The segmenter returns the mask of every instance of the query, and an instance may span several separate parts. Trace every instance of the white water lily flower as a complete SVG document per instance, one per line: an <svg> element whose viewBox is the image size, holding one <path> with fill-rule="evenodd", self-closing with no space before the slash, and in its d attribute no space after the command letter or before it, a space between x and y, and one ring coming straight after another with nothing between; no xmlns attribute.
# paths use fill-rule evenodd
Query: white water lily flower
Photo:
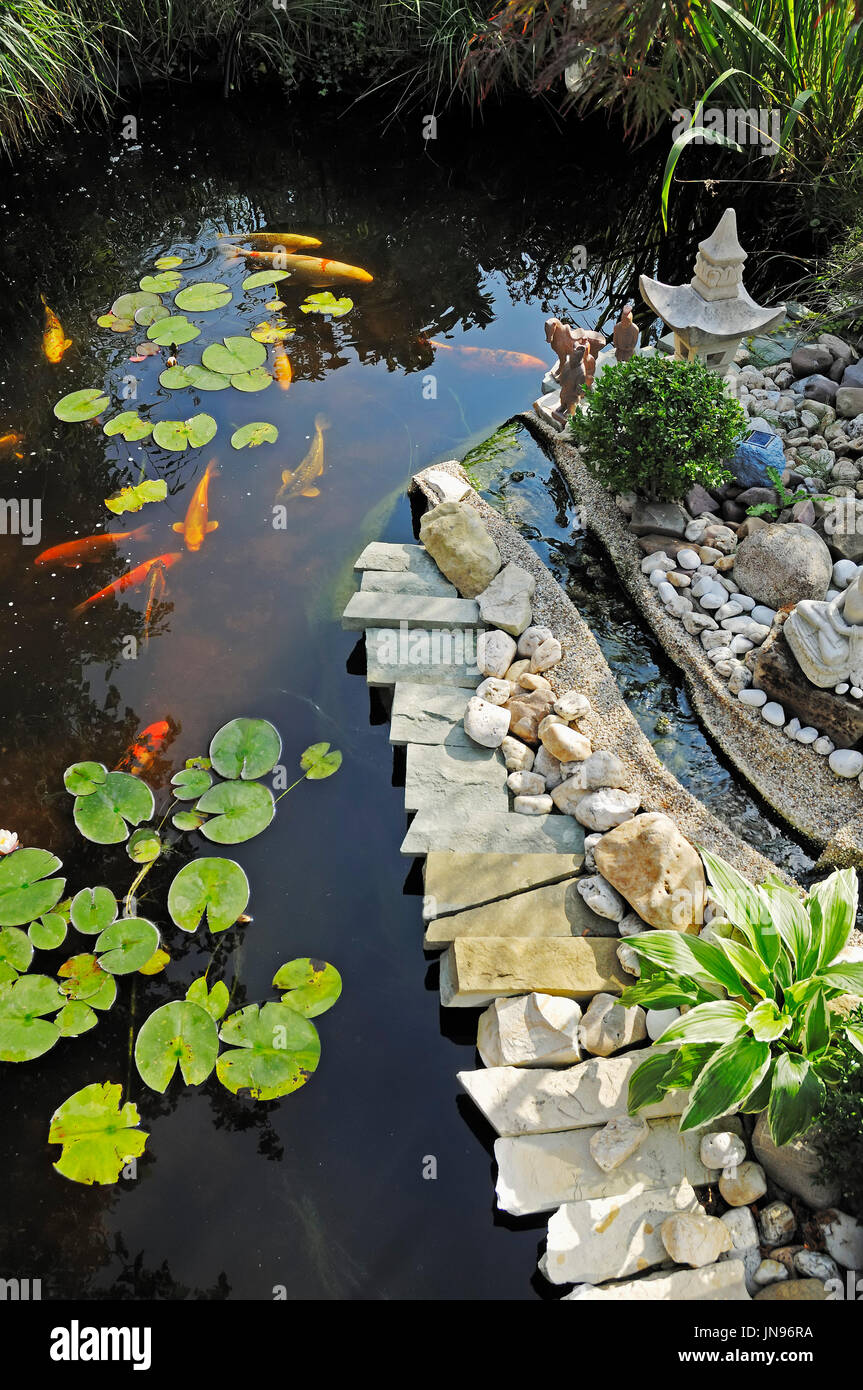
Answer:
<svg viewBox="0 0 863 1390"><path fill-rule="evenodd" d="M7 855L19 848L18 838L16 833L0 829L0 855Z"/></svg>

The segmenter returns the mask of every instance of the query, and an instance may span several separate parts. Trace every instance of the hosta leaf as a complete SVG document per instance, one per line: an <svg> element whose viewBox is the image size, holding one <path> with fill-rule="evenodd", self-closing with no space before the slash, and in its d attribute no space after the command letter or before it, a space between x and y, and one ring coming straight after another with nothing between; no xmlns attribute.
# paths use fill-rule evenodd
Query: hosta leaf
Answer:
<svg viewBox="0 0 863 1390"><path fill-rule="evenodd" d="M302 1086L317 1067L320 1056L320 1042L315 1026L307 1019L282 1003L267 1003L262 1006L251 1005L229 1016L222 1025L219 1036L232 1050L222 1052L217 1061L217 1076L224 1086L235 1094L248 1090L253 1099L268 1100L288 1094Z"/></svg>
<svg viewBox="0 0 863 1390"><path fill-rule="evenodd" d="M69 1002L60 1010L54 1021L59 1034L64 1037L70 1037L79 1036L93 1027L98 1021L98 1016L90 1006L83 1002Z"/></svg>
<svg viewBox="0 0 863 1390"><path fill-rule="evenodd" d="M845 945L856 918L858 899L858 883L856 871L852 868L834 871L826 880L813 886L808 895L807 909L813 929L813 938L820 943L817 961L819 966L830 965Z"/></svg>
<svg viewBox="0 0 863 1390"><path fill-rule="evenodd" d="M116 983L112 975L102 970L95 956L91 954L81 954L71 958L62 965L57 973L63 995L74 1001L85 1001L94 1009L107 1010L111 1007L116 997Z"/></svg>
<svg viewBox="0 0 863 1390"><path fill-rule="evenodd" d="M171 784L174 789L175 798L181 800L195 800L209 788L212 782L209 772L203 769L187 767L174 774L171 779Z"/></svg>
<svg viewBox="0 0 863 1390"><path fill-rule="evenodd" d="M729 959L740 977L751 985L753 989L765 997L773 997L775 993L775 985L771 975L755 951L730 938L720 936L720 948Z"/></svg>
<svg viewBox="0 0 863 1390"><path fill-rule="evenodd" d="M756 1088L770 1064L770 1051L768 1043L743 1035L720 1047L706 1064L694 1084L688 1105L681 1118L680 1125L682 1131L700 1127L730 1112Z"/></svg>
<svg viewBox="0 0 863 1390"><path fill-rule="evenodd" d="M122 772L109 772L104 783L88 795L76 797L73 814L76 826L86 838L101 844L119 843L126 840L130 825L135 826L151 818L154 810L154 799L150 788L138 778Z"/></svg>
<svg viewBox="0 0 863 1390"><path fill-rule="evenodd" d="M266 348L250 338L241 336L232 336L224 339L222 343L212 344L205 348L202 357L203 365L210 370L229 376L241 373L246 373L262 366L266 360Z"/></svg>
<svg viewBox="0 0 863 1390"><path fill-rule="evenodd" d="M83 934L98 934L111 924L117 917L117 899L108 887L101 886L94 888L85 888L80 890L71 901L71 920L76 929Z"/></svg>
<svg viewBox="0 0 863 1390"><path fill-rule="evenodd" d="M131 833L125 850L134 863L143 864L150 863L156 860L160 855L162 848L160 837L156 830L150 827L143 827Z"/></svg>
<svg viewBox="0 0 863 1390"><path fill-rule="evenodd" d="M209 751L212 766L219 775L225 778L250 780L258 778L271 771L278 761L282 747L281 737L275 727L267 720L241 717L232 720L220 728L212 738Z"/></svg>
<svg viewBox="0 0 863 1390"><path fill-rule="evenodd" d="M230 379L220 374L208 370L199 364L190 364L185 366L179 365L167 369L161 373L159 379L162 386L172 390L190 388L200 391L215 391L229 389Z"/></svg>
<svg viewBox="0 0 863 1390"><path fill-rule="evenodd" d="M145 918L119 918L100 934L95 944L101 969L113 975L129 974L137 971L148 962L161 943L156 926Z"/></svg>
<svg viewBox="0 0 863 1390"><path fill-rule="evenodd" d="M275 443L278 438L278 430L276 426L266 422L252 422L235 431L231 438L232 447L239 450L245 447L256 447L266 442Z"/></svg>
<svg viewBox="0 0 863 1390"><path fill-rule="evenodd" d="M67 922L65 917L57 913L47 913L39 920L31 922L28 931L28 935L34 947L39 950L47 950L54 949L63 943L67 934Z"/></svg>
<svg viewBox="0 0 863 1390"><path fill-rule="evenodd" d="M272 383L273 378L264 366L248 371L230 376L230 386L246 393L255 393L267 388Z"/></svg>
<svg viewBox="0 0 863 1390"><path fill-rule="evenodd" d="M269 789L258 782L224 782L213 787L198 801L197 808L211 817L200 828L203 835L215 843L230 844L243 842L262 832L271 823L275 810L273 796Z"/></svg>
<svg viewBox="0 0 863 1390"><path fill-rule="evenodd" d="M275 284L291 275L289 271L276 269L256 272L244 278L242 284L243 290L249 290L263 286Z"/></svg>
<svg viewBox="0 0 863 1390"><path fill-rule="evenodd" d="M721 949L713 944L679 932L654 930L627 939L627 943L638 955L646 958L674 974L682 974L690 977L707 976L733 995L742 995L746 992L739 975Z"/></svg>
<svg viewBox="0 0 863 1390"><path fill-rule="evenodd" d="M790 956L800 970L806 961L812 944L811 925L805 906L798 896L787 887L775 884L764 884L759 890L769 908L771 920L786 946Z"/></svg>
<svg viewBox="0 0 863 1390"><path fill-rule="evenodd" d="M700 851L710 880L712 895L726 916L742 933L770 968L774 965L781 948L781 938L772 920L769 906L759 890L723 859L702 848Z"/></svg>
<svg viewBox="0 0 863 1390"><path fill-rule="evenodd" d="M171 292L177 289L181 283L182 277L176 270L168 270L152 275L147 275L142 278L139 283L142 291L159 295Z"/></svg>
<svg viewBox="0 0 863 1390"><path fill-rule="evenodd" d="M198 282L188 286L175 295L174 302L177 307L186 312L206 312L225 307L231 300L232 294L228 286L217 282Z"/></svg>
<svg viewBox="0 0 863 1390"><path fill-rule="evenodd" d="M645 1059L637 1068L630 1078L628 1094L628 1109L633 1114L648 1105L656 1104L663 1096L668 1088L665 1083L674 1061L673 1053L665 1053L652 1051L647 1053Z"/></svg>
<svg viewBox="0 0 863 1390"><path fill-rule="evenodd" d="M792 1021L789 1015L779 1010L774 999L764 999L749 1012L746 1019L747 1024L756 1039L767 1042L773 1041L788 1031Z"/></svg>
<svg viewBox="0 0 863 1390"><path fill-rule="evenodd" d="M110 398L97 389L85 389L72 392L62 398L55 404L53 413L59 419L65 422L80 422L94 418L104 412L110 405Z"/></svg>
<svg viewBox="0 0 863 1390"><path fill-rule="evenodd" d="M120 433L127 442L134 442L149 436L153 429L153 425L148 421L144 420L134 411L125 411L106 422L103 428L104 435L111 437Z"/></svg>
<svg viewBox="0 0 863 1390"><path fill-rule="evenodd" d="M186 999L205 1009L217 1023L224 1015L230 1002L229 990L223 982L218 982L209 991L205 977L200 977L189 986L186 995Z"/></svg>
<svg viewBox="0 0 863 1390"><path fill-rule="evenodd" d="M309 746L303 753L300 760L300 766L305 771L307 780L322 780L334 774L342 764L342 754L337 750L331 750L329 743L323 742Z"/></svg>
<svg viewBox="0 0 863 1390"><path fill-rule="evenodd" d="M842 962L830 966L829 968L820 970L818 979L829 986L857 996L863 996L863 962Z"/></svg>
<svg viewBox="0 0 863 1390"><path fill-rule="evenodd" d="M829 1045L831 1036L830 1017L823 990L818 990L808 1005L805 1016L805 1026L803 1044L803 1050L810 1057L823 1050Z"/></svg>
<svg viewBox="0 0 863 1390"><path fill-rule="evenodd" d="M62 866L62 862L50 852L34 848L22 848L0 859L0 927L19 926L28 923L52 909L61 899L66 879L50 877Z"/></svg>
<svg viewBox="0 0 863 1390"><path fill-rule="evenodd" d="M331 964L314 958L300 958L283 964L274 977L273 983L276 988L289 991L282 996L282 1003L306 1017L315 1017L325 1012L335 1004L342 991L341 975Z"/></svg>
<svg viewBox="0 0 863 1390"><path fill-rule="evenodd" d="M161 299L157 293L150 291L138 291L122 295L112 304L111 313L116 317L122 319L133 319L140 309L162 307Z"/></svg>
<svg viewBox="0 0 863 1390"><path fill-rule="evenodd" d="M223 931L234 924L248 904L250 892L248 880L242 868L232 860L216 857L195 860L184 866L173 879L168 896L168 909L173 921L183 930L193 932L199 927L205 914L209 929L215 933Z"/></svg>
<svg viewBox="0 0 863 1390"><path fill-rule="evenodd" d="M167 483L161 479L156 480L145 480L137 484L124 486L116 493L105 499L105 506L114 514L121 515L127 512L139 512L146 504L164 500L167 495Z"/></svg>
<svg viewBox="0 0 863 1390"><path fill-rule="evenodd" d="M194 1002L177 1000L156 1009L142 1025L135 1043L135 1063L141 1078L150 1089L160 1093L164 1092L178 1067L186 1085L198 1085L211 1074L218 1052L218 1031L214 1020L205 1008Z"/></svg>
<svg viewBox="0 0 863 1390"><path fill-rule="evenodd" d="M826 1088L806 1059L786 1052L776 1060L768 1108L768 1120L771 1137L777 1146L784 1145L806 1133L821 1113Z"/></svg>
<svg viewBox="0 0 863 1390"><path fill-rule="evenodd" d="M299 307L302 313L315 313L332 316L337 318L345 315L353 309L354 301L346 296L337 299L330 291L309 295Z"/></svg>
<svg viewBox="0 0 863 1390"><path fill-rule="evenodd" d="M153 434L154 441L163 449L180 452L189 447L197 448L203 446L213 438L217 430L217 423L210 415L202 413L183 421L161 421L155 426Z"/></svg>
<svg viewBox="0 0 863 1390"><path fill-rule="evenodd" d="M90 794L96 790L97 786L104 784L107 774L107 769L104 765L94 762L81 762L69 766L64 773L64 784L68 792L73 795L82 796Z"/></svg>
<svg viewBox="0 0 863 1390"><path fill-rule="evenodd" d="M148 330L147 336L149 340L161 346L169 346L174 343L178 346L193 340L200 335L201 330L189 322L186 316L171 316L153 323Z"/></svg>
<svg viewBox="0 0 863 1390"><path fill-rule="evenodd" d="M70 1180L89 1185L95 1183L104 1185L116 1182L122 1170L130 1160L143 1154L148 1134L137 1128L139 1121L138 1109L131 1103L120 1106L122 1091L121 1085L106 1082L89 1085L69 1097L53 1114L49 1132L49 1142L63 1145L61 1158L53 1165L57 1171Z"/></svg>
<svg viewBox="0 0 863 1390"><path fill-rule="evenodd" d="M701 1004L692 1009L685 1015L671 1023L657 1040L666 1043L678 1041L693 1042L714 1042L725 1043L736 1037L745 1029L747 1012L743 1005L727 1000L717 1000Z"/></svg>

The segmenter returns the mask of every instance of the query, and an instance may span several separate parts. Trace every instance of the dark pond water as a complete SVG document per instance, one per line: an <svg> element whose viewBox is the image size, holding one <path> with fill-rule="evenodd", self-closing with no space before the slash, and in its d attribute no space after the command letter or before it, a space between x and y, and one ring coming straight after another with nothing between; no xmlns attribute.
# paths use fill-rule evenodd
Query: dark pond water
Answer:
<svg viewBox="0 0 863 1390"><path fill-rule="evenodd" d="M458 1096L454 1072L473 1063L473 1018L441 1018L434 967L423 961L416 877L397 851L406 825L381 706L368 698L352 636L338 626L356 554L370 538L410 539L405 483L415 468L463 453L538 394L538 369L429 346L426 339L544 356L542 320L550 312L601 325L635 289L639 270L684 276L696 241L722 208L682 203L679 241L662 241L655 225L656 183L664 152L625 153L600 129L562 137L539 107L470 131L442 117L439 141L423 145L421 125L382 132L363 111L296 120L279 108L192 105L172 95L152 99L139 114L137 138L82 132L50 148L41 164L4 175L0 206L0 432L24 436L0 458L1 497L39 500L42 544L0 535L2 591L0 825L62 856L71 889L104 881L120 893L133 876L123 848L82 847L74 832L61 772L80 757L116 764L142 727L169 719L174 738L147 776L165 807L170 772L206 749L212 731L238 713L269 718L281 729L289 768L309 742L326 739L344 751L344 767L332 781L296 788L265 835L235 850L252 883L252 923L219 939L209 978L225 977L236 1005L264 998L280 962L307 953L334 961L345 979L342 1001L320 1021L324 1058L309 1086L281 1102L255 1105L227 1094L213 1077L199 1089L148 1093L130 1063L131 1034L151 1008L181 994L211 959L211 939L175 932L157 908L185 850L152 873L146 907L158 917L173 961L161 977L121 982L119 1002L94 1031L0 1075L0 1276L42 1278L44 1298L242 1298L343 1299L528 1298L543 1222L515 1224L494 1214L490 1138ZM241 294L242 265L221 256L215 233L257 227L317 234L326 255L369 268L374 283L345 286L356 308L341 320L300 315L301 290L284 289L294 381L290 390L170 395L157 381L165 361L128 362L138 334L116 337L94 321L165 254L181 255L185 280L224 280L235 293L227 310L196 318L204 331L180 356L197 362L203 345L261 321L270 291ZM702 739L679 686L572 528L571 501L532 444L496 473L492 490L512 507L595 627L657 749L700 795L791 864L800 854L757 810ZM136 1180L90 1190L55 1174L46 1134L53 1109L82 1085L121 1081L151 1136ZM105 438L97 424L61 425L51 412L58 397L84 386L109 389L116 409L139 406L155 421L208 410L219 426L211 446L181 455ZM209 507L220 528L169 572L163 605L144 645L145 587L72 618L71 609L133 564L178 548L174 531L210 457L218 461ZM110 520L101 500L145 470L168 483L168 499L128 524L149 523L149 535L96 566L33 566L40 548L127 524ZM272 525L281 472L301 460L318 414L330 421L319 497L290 501L283 530ZM42 291L75 344L57 366L40 355ZM228 443L233 428L252 419L276 423L279 443L237 453ZM55 971L69 950L37 956L37 970ZM568 257L573 246L586 246L587 268L575 273Z"/></svg>

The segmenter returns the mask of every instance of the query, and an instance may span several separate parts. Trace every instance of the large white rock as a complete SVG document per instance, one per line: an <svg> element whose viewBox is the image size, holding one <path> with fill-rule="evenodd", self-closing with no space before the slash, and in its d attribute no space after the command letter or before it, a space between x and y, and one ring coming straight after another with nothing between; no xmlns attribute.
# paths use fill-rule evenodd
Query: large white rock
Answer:
<svg viewBox="0 0 863 1390"><path fill-rule="evenodd" d="M471 490L471 485L467 480L457 477L441 468L431 468L422 474L422 481L433 494L441 501L460 502Z"/></svg>
<svg viewBox="0 0 863 1390"><path fill-rule="evenodd" d="M508 772L529 772L534 767L535 752L519 740L509 735L502 742L500 746Z"/></svg>
<svg viewBox="0 0 863 1390"><path fill-rule="evenodd" d="M553 637L552 629L542 626L531 626L522 632L518 641L518 652L519 656L530 660L538 647L545 641Z"/></svg>
<svg viewBox="0 0 863 1390"><path fill-rule="evenodd" d="M542 743L552 756L563 762L582 761L591 755L591 743L588 738L564 722L549 724L543 720L544 727L539 730ZM556 721L561 716L554 716Z"/></svg>
<svg viewBox="0 0 863 1390"><path fill-rule="evenodd" d="M640 797L636 794L613 788L601 788L582 797L574 808L575 818L584 826L593 831L605 832L631 818L640 807Z"/></svg>
<svg viewBox="0 0 863 1390"><path fill-rule="evenodd" d="M496 748L501 745L508 732L511 717L510 711L473 696L469 701L464 716L464 729L468 736L476 743L484 747Z"/></svg>
<svg viewBox="0 0 863 1390"><path fill-rule="evenodd" d="M653 1041L659 1039L667 1028L680 1017L680 1010L675 1007L663 1009L646 1009L646 1025L648 1037Z"/></svg>
<svg viewBox="0 0 863 1390"><path fill-rule="evenodd" d="M577 1030L581 1017L581 1008L575 1000L539 993L495 1000L480 1017L478 1025L477 1048L486 1067L516 1066L521 1067L562 1066L577 1063L580 1058Z"/></svg>
<svg viewBox="0 0 863 1390"><path fill-rule="evenodd" d="M705 1166L712 1169L722 1169L743 1163L746 1158L746 1146L742 1139L736 1134L730 1131L719 1131L705 1135L702 1139L700 1157Z"/></svg>
<svg viewBox="0 0 863 1390"><path fill-rule="evenodd" d="M691 1302L698 1301L750 1301L744 1279L744 1267L741 1261L734 1260L698 1269L658 1273L639 1279L597 1288L590 1284L582 1284L560 1301L654 1301L658 1302L679 1301Z"/></svg>
<svg viewBox="0 0 863 1390"><path fill-rule="evenodd" d="M645 1011L639 1005L626 1009L611 994L597 993L592 999L583 1016L579 1029L579 1040L582 1047L593 1055L606 1057L619 1050L642 1040L646 1037Z"/></svg>
<svg viewBox="0 0 863 1390"><path fill-rule="evenodd" d="M604 836L597 846L594 857L599 870L646 922L657 928L682 932L700 924L703 916L705 879L700 857L695 849L669 817L659 812L649 812L628 820Z"/></svg>
<svg viewBox="0 0 863 1390"><path fill-rule="evenodd" d="M599 916L618 923L626 913L627 905L621 896L600 875L591 875L576 880L577 891L591 909Z"/></svg>
<svg viewBox="0 0 863 1390"><path fill-rule="evenodd" d="M507 786L514 795L524 795L533 796L542 795L545 791L545 779L540 775L530 771L517 771L509 774L507 778Z"/></svg>
<svg viewBox="0 0 863 1390"><path fill-rule="evenodd" d="M420 523L420 540L446 577L454 583L464 598L473 598L487 588L491 580L500 568L501 558L496 545L476 510L466 503L448 500L440 503L422 516Z"/></svg>
<svg viewBox="0 0 863 1390"><path fill-rule="evenodd" d="M554 636L546 639L532 652L530 669L531 673L541 673L557 664L562 658L562 645Z"/></svg>
<svg viewBox="0 0 863 1390"><path fill-rule="evenodd" d="M592 707L588 698L576 689L569 689L557 698L554 705L554 711L568 722L576 722L590 715Z"/></svg>
<svg viewBox="0 0 863 1390"><path fill-rule="evenodd" d="M675 1262L697 1268L712 1264L725 1251L732 1249L731 1235L721 1221L702 1212L687 1211L669 1216L663 1223L660 1232L663 1245L669 1255Z"/></svg>
<svg viewBox="0 0 863 1390"><path fill-rule="evenodd" d="M766 1180L764 1171L759 1164L752 1162L746 1162L736 1165L732 1165L724 1170L719 1180L720 1194L729 1206L736 1207L748 1206L759 1199L766 1191Z"/></svg>
<svg viewBox="0 0 863 1390"><path fill-rule="evenodd" d="M626 768L622 760L612 751L603 749L593 752L582 764L580 770L584 787L588 790L596 790L602 788L625 788L628 780Z"/></svg>
<svg viewBox="0 0 863 1390"><path fill-rule="evenodd" d="M558 781L551 786L551 794L554 803L563 814L574 816L579 803L589 794L580 786L580 778L574 776L562 781L558 772Z"/></svg>
<svg viewBox="0 0 863 1390"><path fill-rule="evenodd" d="M483 680L476 689L477 697L495 705L504 705L513 693L513 686L509 681L495 677L490 677Z"/></svg>
<svg viewBox="0 0 863 1390"><path fill-rule="evenodd" d="M824 1241L828 1253L837 1263L846 1268L858 1271L863 1270L863 1224L852 1216L837 1209L831 1209L818 1213L815 1219Z"/></svg>
<svg viewBox="0 0 863 1390"><path fill-rule="evenodd" d="M481 618L486 623L517 637L529 627L532 614L531 603L536 587L536 581L530 573L514 563L509 563L498 572L484 591L476 596Z"/></svg>
<svg viewBox="0 0 863 1390"><path fill-rule="evenodd" d="M607 1280L631 1276L663 1262L666 1254L659 1232L664 1222L683 1212L698 1212L701 1206L690 1183L684 1182L674 1189L630 1193L623 1197L610 1197L565 1204L549 1220L546 1250L539 1262L540 1271L551 1284L582 1283L600 1284Z"/></svg>
<svg viewBox="0 0 863 1390"><path fill-rule="evenodd" d="M612 1171L633 1154L649 1134L648 1122L640 1115L627 1115L613 1118L602 1128L593 1133L590 1140L590 1153L597 1165L605 1172Z"/></svg>
<svg viewBox="0 0 863 1390"><path fill-rule="evenodd" d="M477 643L477 665L484 676L503 679L512 663L516 650L516 643L510 635L499 630L480 633Z"/></svg>

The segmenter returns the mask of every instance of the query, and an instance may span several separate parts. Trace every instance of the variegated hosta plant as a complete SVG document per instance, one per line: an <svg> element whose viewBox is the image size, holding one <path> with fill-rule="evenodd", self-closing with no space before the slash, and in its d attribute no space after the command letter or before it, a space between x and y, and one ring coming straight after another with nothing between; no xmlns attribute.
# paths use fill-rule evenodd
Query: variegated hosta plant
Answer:
<svg viewBox="0 0 863 1390"><path fill-rule="evenodd" d="M733 1111L755 1113L766 1109L772 1141L781 1146L804 1134L820 1116L826 1087L840 1078L838 1044L844 1036L863 1054L863 1030L830 1004L841 995L863 996L863 964L837 961L854 923L859 893L854 869L839 870L804 895L772 878L755 887L722 859L702 850L713 899L726 919L714 919L711 941L671 931L652 930L627 939L641 960L641 977L621 995L621 1003L662 1009L685 1005L689 1010L666 1029L630 1081L629 1106L633 1112L656 1102L671 1089L692 1088L680 1129L697 1128Z"/></svg>

